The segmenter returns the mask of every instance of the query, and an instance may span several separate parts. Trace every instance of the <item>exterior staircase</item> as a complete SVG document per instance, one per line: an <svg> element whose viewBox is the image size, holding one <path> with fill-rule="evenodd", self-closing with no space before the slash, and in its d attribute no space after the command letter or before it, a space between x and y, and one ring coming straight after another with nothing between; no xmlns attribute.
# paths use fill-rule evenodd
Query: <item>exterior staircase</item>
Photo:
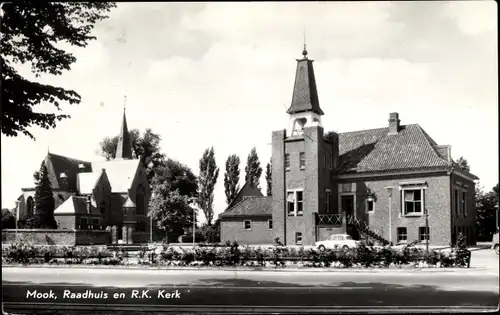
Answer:
<svg viewBox="0 0 500 315"><path fill-rule="evenodd" d="M349 221L349 224L353 225L356 229L360 235L364 235L367 239L372 239L376 241L385 246L389 245L393 246L393 243L389 241L372 231L364 221L362 222L359 220L352 217L350 217L348 221Z"/></svg>

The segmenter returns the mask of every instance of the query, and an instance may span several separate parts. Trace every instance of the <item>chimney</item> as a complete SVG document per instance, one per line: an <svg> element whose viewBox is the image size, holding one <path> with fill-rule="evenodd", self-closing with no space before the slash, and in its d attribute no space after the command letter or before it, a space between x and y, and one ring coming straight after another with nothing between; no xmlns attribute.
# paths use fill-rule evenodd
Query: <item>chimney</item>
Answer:
<svg viewBox="0 0 500 315"><path fill-rule="evenodd" d="M87 210L87 214L91 214L91 196L87 196L86 205Z"/></svg>
<svg viewBox="0 0 500 315"><path fill-rule="evenodd" d="M338 168L339 164L339 137L338 133L332 131L327 133L327 138L332 144L333 168L334 170Z"/></svg>
<svg viewBox="0 0 500 315"><path fill-rule="evenodd" d="M400 125L399 114L396 112L392 112L394 113L390 113L389 122L389 133L387 134L391 135L398 134L398 133L400 129Z"/></svg>
<svg viewBox="0 0 500 315"><path fill-rule="evenodd" d="M452 160L451 155L451 146L449 145L437 145L439 146L435 146L435 149L440 156L445 160L449 162L453 161Z"/></svg>

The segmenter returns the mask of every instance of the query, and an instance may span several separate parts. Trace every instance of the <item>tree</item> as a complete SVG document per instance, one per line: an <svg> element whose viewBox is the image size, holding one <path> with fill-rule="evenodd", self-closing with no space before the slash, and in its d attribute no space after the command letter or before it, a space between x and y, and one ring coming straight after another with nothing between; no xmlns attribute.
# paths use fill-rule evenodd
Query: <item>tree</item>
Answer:
<svg viewBox="0 0 500 315"><path fill-rule="evenodd" d="M224 185L225 189L226 201L228 205L233 201L237 194L240 188L239 184L239 179L240 171L239 167L240 161L239 157L234 154L228 157L225 164L226 170L224 176Z"/></svg>
<svg viewBox="0 0 500 315"><path fill-rule="evenodd" d="M61 102L67 102L71 104L80 104L81 96L75 91L31 81L25 78L15 69L15 64L31 64L31 70L37 78L42 74L61 75L63 71L71 70L71 65L77 60L72 53L62 50L58 44L62 42L78 47L86 47L88 43L97 38L90 35L95 23L108 17L106 14L117 5L111 2L52 2L20 1L2 3L1 34L1 53L0 58L1 76L3 91L1 99L2 103L2 134L9 136L16 136L21 133L35 139L28 128L34 125L47 129L56 127L56 122L71 116L34 111L34 106L44 102L54 105L57 111L61 111Z"/></svg>
<svg viewBox="0 0 500 315"><path fill-rule="evenodd" d="M167 159L164 166L161 166L155 169L155 175L152 181L152 197L150 201L148 216L152 217L157 223L158 228L167 232L175 234L177 236L183 234L184 229L188 228L192 225L193 219L193 209L190 204L190 199L197 197L197 191L198 187L196 177L188 167L178 162L171 159Z"/></svg>
<svg viewBox="0 0 500 315"><path fill-rule="evenodd" d="M9 209L3 208L2 211L2 222L1 229L14 229L16 226L16 220L15 216Z"/></svg>
<svg viewBox="0 0 500 315"><path fill-rule="evenodd" d="M36 184L35 191L35 213L32 221L31 226L35 228L40 228L57 229L57 223L54 217L55 202L51 185L50 180L48 176L48 171L44 161L42 163L39 171L34 173L35 183Z"/></svg>
<svg viewBox="0 0 500 315"><path fill-rule="evenodd" d="M268 164L267 164L266 168L266 172L265 177L267 185L267 196L272 196L272 158Z"/></svg>
<svg viewBox="0 0 500 315"><path fill-rule="evenodd" d="M155 172L154 173L155 168L165 165L165 154L160 153L161 148L160 147L161 136L148 128L142 135L138 129L133 129L129 131L131 142L133 157L141 159L141 162L146 170L146 175L150 184L151 185ZM119 135L112 137L107 137L103 139L100 144L100 154L108 160L114 159L115 158Z"/></svg>
<svg viewBox="0 0 500 315"><path fill-rule="evenodd" d="M498 187L498 183L490 192L484 193L481 188L477 187L476 190L476 222L478 229L478 240L491 241L492 234L495 233L497 225L496 210L499 200Z"/></svg>
<svg viewBox="0 0 500 315"><path fill-rule="evenodd" d="M248 182L252 183L255 187L259 188L260 186L260 178L262 173L262 169L260 166L260 164L256 149L257 148L253 147L247 159L247 165L245 169L246 173L246 177L245 178L246 182Z"/></svg>
<svg viewBox="0 0 500 315"><path fill-rule="evenodd" d="M214 191L215 187L218 177L219 173L219 169L216 164L214 148L212 147L205 150L202 157L199 162L200 173L199 176L199 190L198 203L203 211L207 220L207 224L210 226L212 222L214 213L213 208Z"/></svg>
<svg viewBox="0 0 500 315"><path fill-rule="evenodd" d="M460 157L455 163L459 166L461 170L468 172L470 172L470 167L467 160L463 157Z"/></svg>

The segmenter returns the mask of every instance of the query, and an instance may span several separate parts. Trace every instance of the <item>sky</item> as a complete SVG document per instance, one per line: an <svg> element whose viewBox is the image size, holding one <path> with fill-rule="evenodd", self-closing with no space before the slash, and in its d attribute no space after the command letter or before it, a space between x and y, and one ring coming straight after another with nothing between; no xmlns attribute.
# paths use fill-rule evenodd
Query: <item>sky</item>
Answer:
<svg viewBox="0 0 500 315"><path fill-rule="evenodd" d="M321 120L326 131L346 132L388 126L389 112L398 112L402 124L419 123L437 143L451 145L452 158L463 156L470 162L472 173L480 177L480 184L489 191L498 181L498 115L497 10L495 1L419 2L399 2L349 2L145 3L118 3L108 19L97 24L93 32L97 38L85 48L69 48L77 59L71 70L60 76L41 76L40 81L78 91L82 98L80 105L63 105L62 112L73 117L58 123L55 129L30 128L37 141L22 135L14 138L1 136L2 183L2 207L13 208L22 187L33 187L33 174L49 150L54 153L91 161L103 159L97 153L101 139L118 134L126 95L128 127L142 130L149 128L162 136L161 149L168 156L185 164L198 174L198 162L206 148L214 146L220 173L215 192L214 208L217 215L226 208L223 181L226 158L233 153L240 157L241 185L245 177L244 169L249 152L255 145L263 169L271 157L271 133L289 126L286 111L291 101L297 59L301 57L305 29L308 57L314 61L320 104L325 114ZM18 65L17 69L28 78L32 78L28 66ZM54 111L53 107L41 103L36 110ZM263 174L260 187L265 194L266 185Z"/></svg>

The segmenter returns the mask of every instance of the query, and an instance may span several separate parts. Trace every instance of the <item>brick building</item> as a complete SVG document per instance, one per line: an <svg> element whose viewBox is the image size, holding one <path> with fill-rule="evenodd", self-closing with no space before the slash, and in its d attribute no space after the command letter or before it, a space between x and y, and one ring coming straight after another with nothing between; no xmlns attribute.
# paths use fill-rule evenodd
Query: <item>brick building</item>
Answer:
<svg viewBox="0 0 500 315"><path fill-rule="evenodd" d="M297 69L291 105L287 112L290 118L289 128L272 132L272 197L259 197L254 195L229 206L221 216L221 241L236 240L242 244L261 243L271 244L277 236L286 245L311 245L333 233L348 233L355 238L368 238L400 244L417 240L423 242L428 238L431 245L447 245L454 242L459 233L466 235L470 244L475 244L476 236L474 196L476 176L459 168L452 160L450 145L439 145L417 124L401 125L398 113L390 113L387 125L381 128L341 133L325 132L320 120L324 113L319 103L312 60L308 59L305 48L302 59L297 60Z"/></svg>
<svg viewBox="0 0 500 315"><path fill-rule="evenodd" d="M60 230L96 230L115 227L117 239L127 243L148 242L150 237L150 220L147 215L150 192L145 170L140 160L133 158L130 137L124 112L115 158L109 161L89 162L49 153L44 160L51 184L55 201L55 208L54 215ZM36 209L34 199L35 187L23 188L17 203L20 225L35 214Z"/></svg>

